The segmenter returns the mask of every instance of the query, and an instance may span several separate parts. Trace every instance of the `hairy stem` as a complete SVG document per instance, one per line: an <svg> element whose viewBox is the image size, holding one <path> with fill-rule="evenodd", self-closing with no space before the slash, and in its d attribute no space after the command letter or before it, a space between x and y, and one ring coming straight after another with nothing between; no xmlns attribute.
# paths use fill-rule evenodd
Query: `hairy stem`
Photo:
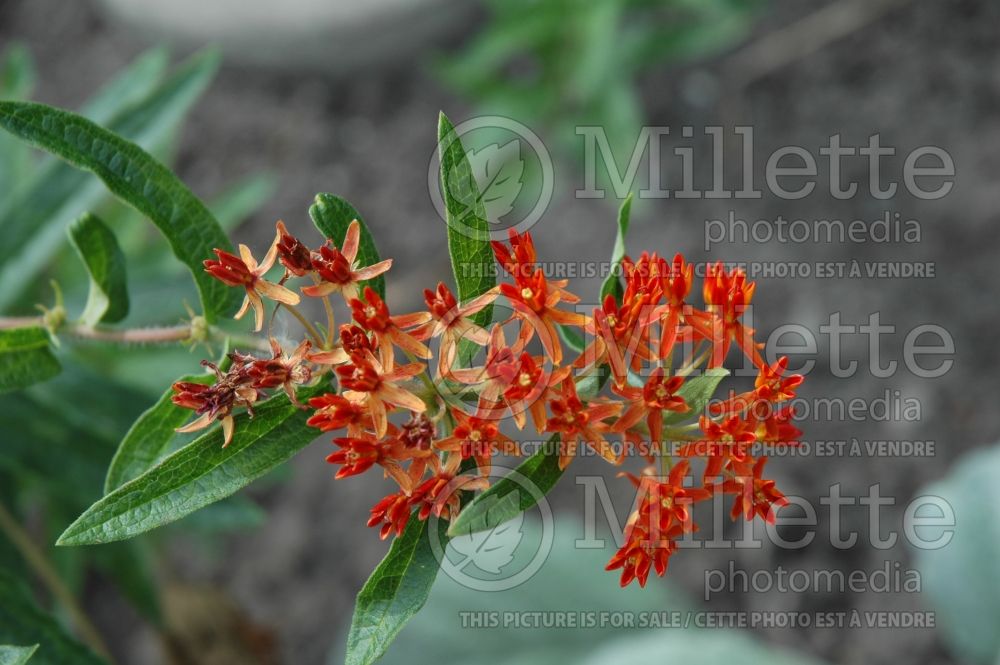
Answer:
<svg viewBox="0 0 1000 665"><path fill-rule="evenodd" d="M35 574L55 599L62 605L69 615L80 637L94 652L109 662L113 662L110 653L98 631L88 618L69 589L41 550L3 504L0 502L0 529L15 547Z"/></svg>

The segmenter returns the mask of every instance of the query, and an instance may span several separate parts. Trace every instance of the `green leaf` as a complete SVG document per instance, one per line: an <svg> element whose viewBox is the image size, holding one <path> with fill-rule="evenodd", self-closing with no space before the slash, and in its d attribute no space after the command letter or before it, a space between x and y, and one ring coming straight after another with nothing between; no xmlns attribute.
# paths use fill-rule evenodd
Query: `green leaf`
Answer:
<svg viewBox="0 0 1000 665"><path fill-rule="evenodd" d="M318 230L338 247L342 247L350 223L356 219L360 225L360 242L356 261L359 267L373 265L381 260L372 236L363 219L354 207L342 198L331 194L321 193L316 195L314 204L309 208L309 214ZM380 275L363 283L364 286L371 286L381 298L385 299L385 284L384 275Z"/></svg>
<svg viewBox="0 0 1000 665"><path fill-rule="evenodd" d="M250 176L231 185L220 195L211 201L209 206L224 230L229 231L235 228L260 209L262 205L270 199L278 187L273 175L261 173Z"/></svg>
<svg viewBox="0 0 1000 665"><path fill-rule="evenodd" d="M964 455L944 479L918 492L921 497L938 497L953 510L954 527L916 526L921 518L940 517L944 514L940 506L927 505L917 510L912 521L915 534L922 542L930 543L952 531L951 538L935 548L919 547L911 540L917 570L920 574L922 587L937 618L937 624L946 643L955 656L964 662L994 665L1000 656L1000 633L995 629L1000 623L1000 568L996 565L1000 552L1000 524L997 520L995 507L1000 499L1000 487L996 480L1000 470L1000 445Z"/></svg>
<svg viewBox="0 0 1000 665"><path fill-rule="evenodd" d="M580 354L585 350L586 341L582 333L574 328L560 324L558 328L559 335L563 342L568 347L575 353Z"/></svg>
<svg viewBox="0 0 1000 665"><path fill-rule="evenodd" d="M172 402L173 390L168 388L158 401L138 418L126 434L112 460L106 476L104 491L107 494L143 474L161 460L175 438L181 436L175 430L185 424L192 416L191 410L177 406ZM213 381L213 375L198 374L182 377L177 381L186 381L209 384Z"/></svg>
<svg viewBox="0 0 1000 665"><path fill-rule="evenodd" d="M663 426L670 426L678 424L690 419L696 419L703 414L718 385L724 377L729 376L729 371L723 368L706 369L703 374L693 378L687 378L676 394L683 397L690 408L687 412L681 413L670 411L663 411Z"/></svg>
<svg viewBox="0 0 1000 665"><path fill-rule="evenodd" d="M0 570L0 643L37 643L39 647L32 661L32 665L102 665L103 661L66 634L54 619L42 612L33 601L29 590L18 580L4 570Z"/></svg>
<svg viewBox="0 0 1000 665"><path fill-rule="evenodd" d="M168 169L137 145L79 115L39 104L16 102L0 102L0 126L36 146L51 152L81 169L94 172L114 194L151 219L164 234L176 255L191 271L199 291L205 316L211 322L235 309L241 295L204 272L202 262L214 248L230 248L230 243L218 223L204 204ZM216 59L212 55L194 63L215 67Z"/></svg>
<svg viewBox="0 0 1000 665"><path fill-rule="evenodd" d="M88 300L79 320L86 325L93 326L100 322L111 323L121 321L128 314L129 300L126 282L125 258L112 231L97 217L90 213L85 213L69 227L68 232L71 243L86 267L90 278Z"/></svg>
<svg viewBox="0 0 1000 665"><path fill-rule="evenodd" d="M465 302L490 290L496 284L494 256L490 242L489 225L485 205L462 143L449 119L442 112L439 117L438 140L441 184L446 208L446 220L448 227L448 245L460 302ZM485 327L492 319L492 306L484 309L472 317L477 324Z"/></svg>
<svg viewBox="0 0 1000 665"><path fill-rule="evenodd" d="M34 64L28 49L22 43L13 43L6 49L0 62L0 99L15 100L28 99L34 86L35 77ZM30 178L34 166L29 148L12 137L2 136L0 140L0 190L8 195L23 186Z"/></svg>
<svg viewBox="0 0 1000 665"><path fill-rule="evenodd" d="M40 327L26 327L0 330L0 394L24 388L33 384L50 379L61 371L60 363L52 353L50 346L50 339L47 331Z"/></svg>
<svg viewBox="0 0 1000 665"><path fill-rule="evenodd" d="M39 646L38 644L28 647L24 647L0 645L0 665L23 665L29 661Z"/></svg>
<svg viewBox="0 0 1000 665"><path fill-rule="evenodd" d="M558 434L555 434L535 453L515 469L518 480L503 478L470 502L452 522L448 530L449 536L462 535L492 529L534 506L538 502L535 493L526 490L525 481L532 483L539 491L540 495L546 495L561 477L563 473L558 464Z"/></svg>
<svg viewBox="0 0 1000 665"><path fill-rule="evenodd" d="M64 243L63 228L80 213L98 205L107 195L100 182L55 158L50 158L34 171L30 180L15 196L5 197L0 205L0 226L4 227L5 241L0 247L0 283L17 284L18 288L0 290L0 309L11 304L43 269ZM207 84L210 73L201 69L182 68L177 75L157 87L167 64L166 51L154 49L139 57L84 105L81 114L99 124L109 123L108 128L144 146L157 143L174 128ZM4 139L29 147L12 135L3 134Z"/></svg>
<svg viewBox="0 0 1000 665"><path fill-rule="evenodd" d="M630 192L619 208L617 230L616 236L611 258L611 270L602 285L600 299L602 303L608 294L612 294L619 304L625 292L617 271L626 252L625 243L630 221L630 215L633 196Z"/></svg>
<svg viewBox="0 0 1000 665"><path fill-rule="evenodd" d="M359 593L347 640L347 651L345 665L369 665L382 656L397 634L425 603L439 569L439 564L430 543L429 522L412 517L401 537L394 539L387 555L374 571ZM442 519L437 523L439 531L437 535L441 542L445 541L444 529L445 523Z"/></svg>
<svg viewBox="0 0 1000 665"><path fill-rule="evenodd" d="M78 545L103 543L126 539L174 521L234 493L289 459L297 452L317 438L317 431L305 424L309 413L292 405L283 393L259 405L252 420L245 415L238 416L234 437L229 446L223 449L223 433L217 426L165 459L142 475L116 489L98 501L65 530L56 545ZM303 401L324 391L323 384L299 391L299 398Z"/></svg>

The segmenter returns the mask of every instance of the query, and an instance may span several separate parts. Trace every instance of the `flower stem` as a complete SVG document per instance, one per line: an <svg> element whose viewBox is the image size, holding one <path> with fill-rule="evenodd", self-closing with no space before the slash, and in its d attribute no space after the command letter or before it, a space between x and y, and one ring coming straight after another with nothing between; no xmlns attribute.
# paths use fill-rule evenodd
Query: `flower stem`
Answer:
<svg viewBox="0 0 1000 665"><path fill-rule="evenodd" d="M51 594L66 610L81 638L93 651L109 662L113 662L109 652L99 632L87 617L69 589L41 550L3 504L0 502L0 529L20 553L28 565Z"/></svg>

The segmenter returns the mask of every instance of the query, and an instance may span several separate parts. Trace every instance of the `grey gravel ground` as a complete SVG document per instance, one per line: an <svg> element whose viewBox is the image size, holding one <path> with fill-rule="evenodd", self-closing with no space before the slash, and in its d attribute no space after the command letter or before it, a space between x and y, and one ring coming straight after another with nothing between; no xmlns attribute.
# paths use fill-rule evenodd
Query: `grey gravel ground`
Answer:
<svg viewBox="0 0 1000 665"><path fill-rule="evenodd" d="M815 499L839 482L845 494L863 495L874 482L900 501L884 517L899 521L906 499L943 473L959 454L999 439L1000 411L992 407L997 370L995 261L999 219L992 180L1000 166L1000 52L995 48L1000 5L982 2L910 3L850 36L738 90L727 83L725 58L696 67L663 68L641 81L651 123L674 127L729 122L754 126L759 156L788 143L815 150L838 132L849 146L863 144L874 131L904 152L923 144L941 145L954 157L958 172L954 192L939 201L923 202L904 195L883 203L864 196L841 202L817 194L800 201L661 200L639 202L629 244L703 260L703 221L734 213L741 218L875 219L886 209L920 221L923 237L919 244L721 244L711 251L712 260L783 261L934 261L938 277L927 280L766 279L757 286L757 320L764 333L788 322L816 329L838 311L845 323L862 324L873 311L905 333L922 322L944 324L954 337L957 353L955 367L939 380L924 380L905 373L881 380L864 371L849 381L831 376L825 344L802 392L805 397L872 398L893 391L922 401L921 422L806 422L808 439L929 439L937 442L936 458L791 458L772 461L770 468L786 492ZM384 256L396 257L388 298L401 309L419 304L420 289L449 273L442 225L428 199L426 176L439 108L459 119L473 112L467 101L456 99L414 64L363 72L344 80L256 71L228 64L186 125L178 158L178 171L197 193L210 194L237 177L260 170L273 171L281 180L277 194L242 232L262 242L279 216L296 229L307 229L306 209L315 191L339 192L365 213ZM260 530L232 539L223 558L190 563L183 576L223 586L256 621L276 628L284 662L306 665L321 662L349 618L355 594L385 547L364 524L364 515L383 489L358 482L332 483L324 444L307 449L294 462L293 480L257 494L271 517ZM85 3L0 1L0 44L13 37L26 41L41 62L39 100L70 107L147 45L99 16ZM763 637L838 663L951 662L933 632L771 630ZM612 207L571 196L580 179L570 168L544 221L534 229L540 255L556 260L604 260L612 240ZM844 553L818 541L800 553L769 547L736 557L738 567L880 568L885 560L910 562L902 546L882 553L862 545ZM897 594L779 596L771 593L717 597L712 609L912 609L920 607L920 596ZM708 551L675 558L672 577L697 597L704 568L725 567L731 553ZM131 629L119 636L119 651L131 662L147 662L148 633ZM761 34L806 12L802 3L777 2L762 21ZM579 510L580 490L566 482L554 495L557 515ZM118 605L100 588L94 594L111 608L98 611L106 629L116 631ZM900 358L903 332L886 338L886 358ZM865 340L851 340L844 356L866 361ZM867 529L861 511L848 513L846 528ZM597 288L593 280L578 287L583 294ZM579 470L599 470L583 460ZM624 486L616 499L628 502Z"/></svg>

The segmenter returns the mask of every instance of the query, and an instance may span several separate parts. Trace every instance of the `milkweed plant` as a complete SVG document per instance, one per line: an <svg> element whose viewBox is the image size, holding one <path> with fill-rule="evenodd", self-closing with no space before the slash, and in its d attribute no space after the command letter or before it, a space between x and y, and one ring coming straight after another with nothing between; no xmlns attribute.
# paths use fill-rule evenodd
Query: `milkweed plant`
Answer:
<svg viewBox="0 0 1000 665"><path fill-rule="evenodd" d="M721 494L732 497L732 519L770 520L787 500L765 473L764 448L795 444L800 434L788 404L804 378L788 372L786 357L769 364L744 317L756 289L743 271L712 262L699 271L679 253L668 259L655 247L628 256L624 250L631 200L620 208L613 270L589 308L566 279L552 279L542 270L530 232L510 231L507 239L494 239L463 146L446 116L440 116L438 143L454 281L426 285L420 310L400 313L386 298L385 281L392 278L393 259L381 258L364 219L352 205L332 194L319 194L308 212L319 234L298 238L280 220L268 247L232 246L211 212L171 172L138 146L76 114L30 102L0 102L0 128L99 177L111 192L155 223L194 278L201 306L183 326L131 329L115 327L125 296L124 258L111 229L91 213L72 227L76 245L90 276L90 295L83 313L73 319L60 302L37 315L0 320L0 388L10 392L50 378L61 370L51 345L78 336L116 342L222 344L227 352L204 360L205 373L181 377L134 424L111 464L106 493L63 532L59 546L93 545L133 538L232 495L321 436L337 480L392 486L362 519L392 546L359 593L347 644L349 663L369 663L380 657L402 626L423 605L438 569L427 544L432 521L446 538L494 528L529 508L538 499L498 502L515 488L503 479L491 483L493 457L525 454L523 439L545 439L516 469L546 493L581 454L594 454L616 469L638 492L618 550L605 565L625 586L666 572L679 538L697 529L691 505ZM750 360L758 376L752 389L712 400L728 372L724 363L738 353ZM177 432L199 435L176 452L160 455ZM229 337L219 322L234 315L248 329ZM302 336L278 335L277 318L292 321Z"/></svg>

